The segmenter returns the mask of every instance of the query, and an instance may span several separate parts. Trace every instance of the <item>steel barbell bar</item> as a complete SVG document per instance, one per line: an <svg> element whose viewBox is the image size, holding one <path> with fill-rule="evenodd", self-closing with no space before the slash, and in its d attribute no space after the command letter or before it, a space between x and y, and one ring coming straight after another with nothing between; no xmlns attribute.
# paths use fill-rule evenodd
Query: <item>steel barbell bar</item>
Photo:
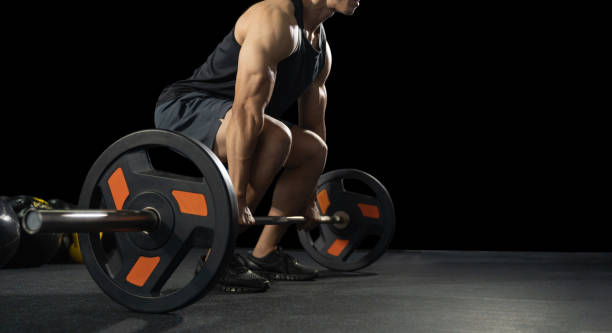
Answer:
<svg viewBox="0 0 612 333"><path fill-rule="evenodd" d="M23 223L23 228L28 234L67 232L147 232L154 231L160 223L160 214L153 208L145 208L141 210L44 210L30 209L24 214ZM255 218L255 225L278 225L300 223L306 223L306 218L302 216L264 216ZM345 225L349 223L349 216L340 212L331 216L321 216L321 224L341 224Z"/></svg>

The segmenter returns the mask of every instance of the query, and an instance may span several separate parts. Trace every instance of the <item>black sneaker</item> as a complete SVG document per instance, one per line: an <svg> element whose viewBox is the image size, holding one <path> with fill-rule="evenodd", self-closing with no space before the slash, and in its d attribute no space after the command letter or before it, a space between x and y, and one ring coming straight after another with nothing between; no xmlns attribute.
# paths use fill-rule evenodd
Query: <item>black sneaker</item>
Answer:
<svg viewBox="0 0 612 333"><path fill-rule="evenodd" d="M236 253L234 253L230 262L226 268L218 282L218 288L225 292L236 293L250 293L266 291L270 286L270 281L252 271L245 264L245 259ZM204 255L198 262L195 272L197 274L202 269L206 255Z"/></svg>
<svg viewBox="0 0 612 333"><path fill-rule="evenodd" d="M257 258L252 255L252 251L249 252L245 258L246 266L259 275L275 280L289 280L302 281L314 279L317 276L318 270L302 265L294 258L290 255L284 252L280 246L275 250L263 258Z"/></svg>

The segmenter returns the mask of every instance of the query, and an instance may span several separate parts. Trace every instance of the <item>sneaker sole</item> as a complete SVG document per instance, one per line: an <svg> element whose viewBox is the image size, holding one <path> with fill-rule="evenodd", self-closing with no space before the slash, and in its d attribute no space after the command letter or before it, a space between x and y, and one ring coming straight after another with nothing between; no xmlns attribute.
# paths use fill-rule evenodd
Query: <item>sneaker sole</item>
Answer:
<svg viewBox="0 0 612 333"><path fill-rule="evenodd" d="M311 274L307 275L301 274L291 274L281 273L262 271L253 271L256 273L269 279L275 280L286 281L307 281L314 280L317 274Z"/></svg>
<svg viewBox="0 0 612 333"><path fill-rule="evenodd" d="M222 291L228 293L236 293L234 294L243 293L251 293L264 292L269 288L259 288L239 287L233 287L220 285L219 288Z"/></svg>

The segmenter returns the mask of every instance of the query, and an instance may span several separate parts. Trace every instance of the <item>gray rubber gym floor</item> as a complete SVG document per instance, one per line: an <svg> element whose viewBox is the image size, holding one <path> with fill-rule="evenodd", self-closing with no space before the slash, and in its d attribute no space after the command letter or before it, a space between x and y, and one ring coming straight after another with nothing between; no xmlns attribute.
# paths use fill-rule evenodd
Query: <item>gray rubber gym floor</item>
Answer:
<svg viewBox="0 0 612 333"><path fill-rule="evenodd" d="M0 331L15 332L33 331L38 332L152 332L156 331L255 332L543 332L612 332L612 253L553 253L410 251L388 251L378 262L358 273L340 273L324 271L315 282L274 282L270 290L259 294L230 295L215 290L197 303L172 313L160 315L134 313L113 302L98 288L82 265L46 265L40 268L0 270ZM303 251L288 251L304 263L315 265Z"/></svg>

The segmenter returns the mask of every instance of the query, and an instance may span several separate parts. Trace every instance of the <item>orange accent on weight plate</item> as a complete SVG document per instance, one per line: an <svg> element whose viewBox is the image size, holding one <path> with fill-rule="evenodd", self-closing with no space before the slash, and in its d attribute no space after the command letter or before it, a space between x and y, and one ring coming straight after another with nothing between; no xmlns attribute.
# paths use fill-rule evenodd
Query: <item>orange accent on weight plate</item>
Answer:
<svg viewBox="0 0 612 333"><path fill-rule="evenodd" d="M371 218L378 219L380 218L380 214L378 206L360 203L359 202L358 206L360 209L363 216Z"/></svg>
<svg viewBox="0 0 612 333"><path fill-rule="evenodd" d="M139 287L143 287L150 276L160 262L160 257L141 257L137 261L128 274L125 280L130 283Z"/></svg>
<svg viewBox="0 0 612 333"><path fill-rule="evenodd" d="M108 179L108 184L117 210L121 210L125 201L129 195L129 190L122 169L118 167Z"/></svg>
<svg viewBox="0 0 612 333"><path fill-rule="evenodd" d="M319 204L320 210L321 208L321 213L325 215L327 210L330 205L330 202L327 190L324 189L318 193L317 196L317 200Z"/></svg>
<svg viewBox="0 0 612 333"><path fill-rule="evenodd" d="M332 245L330 247L327 252L331 255L335 256L339 256L349 243L349 240L340 239L336 239Z"/></svg>
<svg viewBox="0 0 612 333"><path fill-rule="evenodd" d="M207 216L208 212L206 200L204 195L200 193L187 192L183 191L173 190L172 194L176 200L179 206L180 211L185 214L195 215L202 216Z"/></svg>

